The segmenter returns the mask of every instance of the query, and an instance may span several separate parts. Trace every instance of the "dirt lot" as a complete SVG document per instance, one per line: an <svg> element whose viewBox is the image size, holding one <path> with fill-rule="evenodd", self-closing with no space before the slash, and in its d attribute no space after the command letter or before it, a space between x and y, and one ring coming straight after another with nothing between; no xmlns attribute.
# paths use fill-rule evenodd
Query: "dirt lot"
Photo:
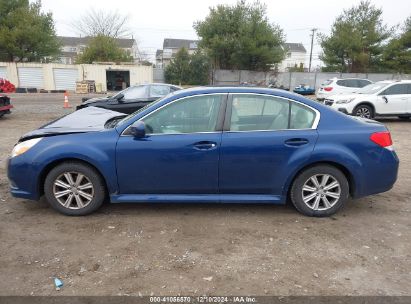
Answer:
<svg viewBox="0 0 411 304"><path fill-rule="evenodd" d="M401 162L398 182L390 192L350 202L335 217L319 219L301 216L291 206L194 204L154 205L105 205L98 213L85 217L66 217L55 212L43 201L37 203L13 198L9 194L4 161L20 135L64 114L62 94L11 95L15 108L12 114L0 119L0 295L140 295L203 295L266 295L411 295L411 153L411 121L385 120L392 133ZM60 277L66 285L58 292L54 289L52 277ZM82 96L70 96L70 103L78 104Z"/></svg>

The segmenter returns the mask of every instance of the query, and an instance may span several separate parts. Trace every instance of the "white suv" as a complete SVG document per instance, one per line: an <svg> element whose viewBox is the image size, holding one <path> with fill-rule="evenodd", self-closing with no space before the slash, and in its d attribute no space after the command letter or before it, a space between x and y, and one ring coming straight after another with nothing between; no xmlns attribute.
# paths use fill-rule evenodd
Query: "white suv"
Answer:
<svg viewBox="0 0 411 304"><path fill-rule="evenodd" d="M371 84L361 89L354 94L334 95L329 97L324 100L325 104L339 111L352 115L368 118L373 118L376 116L397 116L401 118L407 119L411 117L411 80L402 80L400 81L382 81Z"/></svg>
<svg viewBox="0 0 411 304"><path fill-rule="evenodd" d="M343 79L333 78L326 81L321 85L316 94L317 100L321 101L329 96L337 94L344 94L351 93L355 92L364 87L372 83L373 82L367 79L349 78Z"/></svg>

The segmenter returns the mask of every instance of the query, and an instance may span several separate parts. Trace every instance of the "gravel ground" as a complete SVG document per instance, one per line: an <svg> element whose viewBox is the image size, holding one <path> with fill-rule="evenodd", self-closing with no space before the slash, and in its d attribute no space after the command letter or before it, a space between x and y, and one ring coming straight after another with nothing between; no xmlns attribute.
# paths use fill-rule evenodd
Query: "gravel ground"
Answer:
<svg viewBox="0 0 411 304"><path fill-rule="evenodd" d="M408 150L411 145L411 121L383 120L391 131L401 163L398 182L390 192L349 202L338 214L330 218L311 218L300 215L290 206L252 205L185 204L152 205L146 204L124 205L105 205L95 214L85 217L66 217L50 209L45 201L33 202L12 198L9 193L4 161L17 140L22 134L70 111L62 108L63 94L16 94L11 97L15 108L12 113L0 119L0 241L0 295L178 295L267 295L411 295L411 205L411 155ZM55 291L52 277L60 277L66 283L60 291ZM75 105L80 102L82 95L71 95L70 102Z"/></svg>

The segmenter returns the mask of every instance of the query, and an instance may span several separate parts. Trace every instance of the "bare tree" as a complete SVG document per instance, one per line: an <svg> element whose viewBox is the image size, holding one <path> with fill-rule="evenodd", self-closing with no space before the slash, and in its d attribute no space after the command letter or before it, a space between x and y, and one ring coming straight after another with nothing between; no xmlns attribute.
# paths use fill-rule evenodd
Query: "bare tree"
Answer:
<svg viewBox="0 0 411 304"><path fill-rule="evenodd" d="M131 36L131 32L128 26L129 16L120 14L118 11L111 11L97 10L92 8L83 15L73 22L72 25L79 33L85 36L90 36L94 37L99 35L106 36L114 38L120 38L124 37Z"/></svg>

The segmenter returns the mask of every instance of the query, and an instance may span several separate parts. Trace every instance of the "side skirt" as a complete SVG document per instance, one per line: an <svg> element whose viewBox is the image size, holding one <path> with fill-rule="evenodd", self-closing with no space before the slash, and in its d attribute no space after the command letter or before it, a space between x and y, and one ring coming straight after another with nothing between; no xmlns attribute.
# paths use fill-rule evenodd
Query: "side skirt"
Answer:
<svg viewBox="0 0 411 304"><path fill-rule="evenodd" d="M285 204L285 200L281 196L273 195L240 194L169 194L123 194L119 195L110 195L110 199L111 203L160 203L164 202L179 203L260 203Z"/></svg>

